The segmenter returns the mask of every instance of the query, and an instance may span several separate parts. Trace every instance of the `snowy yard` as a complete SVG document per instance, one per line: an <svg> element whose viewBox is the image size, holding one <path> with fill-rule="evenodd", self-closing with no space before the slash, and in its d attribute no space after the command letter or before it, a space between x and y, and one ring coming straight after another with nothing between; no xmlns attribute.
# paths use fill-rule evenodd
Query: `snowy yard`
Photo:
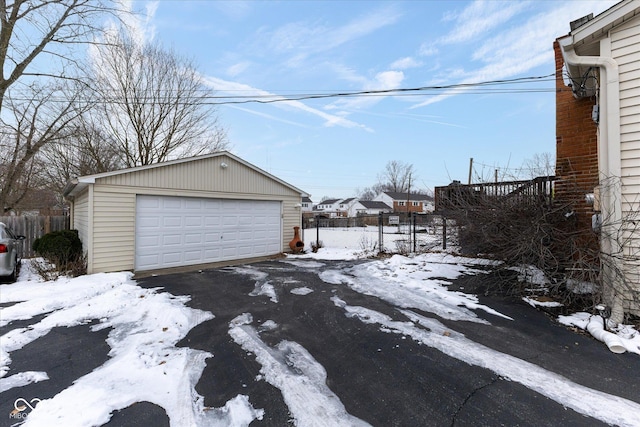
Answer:
<svg viewBox="0 0 640 427"><path fill-rule="evenodd" d="M220 314L188 307L190 298L139 286L129 272L98 274L43 283L25 261L17 283L0 285L0 326L4 332L0 339L0 394L48 379L48 373L43 371L12 371L12 354L43 337L54 328L89 325L92 331L109 330L107 341L110 351L106 362L51 398L41 400L36 396L23 396L11 404L11 413L0 413L0 424L11 425L23 422L25 426L101 425L108 422L114 412L138 402L152 402L165 410L173 426L245 426L264 417L269 408L254 406L250 396L240 393L220 407L208 407L195 388L208 360L216 361L216 355L206 351L177 345L195 327L215 318ZM484 346L439 321L468 322L491 327L492 319L512 319L500 311L479 302L476 296L448 289L447 284L463 275L484 274L491 261L459 257L448 253L430 253L407 257L399 255L338 268L326 268L326 260L353 260L369 256L370 242L377 241L377 228L355 229L340 230L320 229L320 238L324 247L317 252L288 257L279 263L285 268L315 271L323 283L345 287L359 294L376 298L396 308L407 321L400 321L372 308L353 304L333 294L326 296L344 316L378 328L382 333L400 336L472 366L484 368L577 412L614 425L640 426L640 403L581 385L535 364ZM263 332L280 328L272 319L258 323L250 313L238 313L228 325L228 335L263 367L255 381L265 381L280 390L294 424L301 426L370 425L366 421L350 414L335 393L327 385L327 372L307 349L292 340L271 347L260 337ZM252 297L267 296L269 304L278 305L283 292L264 270L250 266L230 268L230 273L248 275L256 284ZM621 328L615 340L627 351L640 354L640 334L632 328ZM586 329L594 317L583 312L560 319L562 323ZM299 282L288 292L302 298L314 292L311 287ZM316 236L313 229L305 231L306 249ZM392 245L391 235L385 235L386 242Z"/></svg>

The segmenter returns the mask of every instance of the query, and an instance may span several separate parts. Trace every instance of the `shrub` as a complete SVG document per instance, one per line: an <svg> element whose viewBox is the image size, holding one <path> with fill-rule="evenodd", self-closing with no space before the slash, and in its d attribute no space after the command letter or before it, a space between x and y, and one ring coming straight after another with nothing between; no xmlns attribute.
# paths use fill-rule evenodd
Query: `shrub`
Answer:
<svg viewBox="0 0 640 427"><path fill-rule="evenodd" d="M323 243L321 240L317 240L319 241L311 242L311 248L313 253L317 253L319 249L323 247Z"/></svg>
<svg viewBox="0 0 640 427"><path fill-rule="evenodd" d="M45 259L51 264L55 264L59 271L64 271L73 265L83 258L82 243L78 235L78 230L64 230L49 233L35 240L33 244L34 251Z"/></svg>

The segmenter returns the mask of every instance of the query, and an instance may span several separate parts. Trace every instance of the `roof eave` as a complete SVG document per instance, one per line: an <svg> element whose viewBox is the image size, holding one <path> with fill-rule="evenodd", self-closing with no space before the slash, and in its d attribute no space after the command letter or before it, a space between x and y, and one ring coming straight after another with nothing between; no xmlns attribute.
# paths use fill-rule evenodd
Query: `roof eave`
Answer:
<svg viewBox="0 0 640 427"><path fill-rule="evenodd" d="M608 32L613 28L622 24L639 15L640 15L640 3L633 0L625 0L616 4L579 27L572 31L569 37L571 37L571 46L577 47L595 42L607 36Z"/></svg>

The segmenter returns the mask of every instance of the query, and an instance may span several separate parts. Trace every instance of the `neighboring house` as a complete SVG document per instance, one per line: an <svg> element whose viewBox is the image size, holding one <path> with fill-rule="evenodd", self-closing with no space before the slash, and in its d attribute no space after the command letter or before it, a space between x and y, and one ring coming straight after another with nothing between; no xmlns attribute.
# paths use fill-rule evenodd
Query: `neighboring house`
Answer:
<svg viewBox="0 0 640 427"><path fill-rule="evenodd" d="M382 192L376 196L373 200L383 202L387 205L391 206L394 212L417 212L421 213L426 212L433 211L433 197L424 194L414 193L406 194L408 193L386 191L388 192Z"/></svg>
<svg viewBox="0 0 640 427"><path fill-rule="evenodd" d="M301 203L302 207L301 209L303 213L312 212L313 210L313 203L309 197L303 197Z"/></svg>
<svg viewBox="0 0 640 427"><path fill-rule="evenodd" d="M293 226L301 226L301 202L308 194L228 152L219 152L206 155L76 178L67 184L63 195L71 202L71 227L78 230L88 260L88 273L128 270L141 271L249 259L273 255L290 250L288 244L294 236Z"/></svg>
<svg viewBox="0 0 640 427"><path fill-rule="evenodd" d="M341 212L339 206L342 199L327 199L320 202L315 208L315 210L322 214L326 216L332 217L347 216Z"/></svg>
<svg viewBox="0 0 640 427"><path fill-rule="evenodd" d="M351 208L358 200L355 198L348 198L342 200L338 202L337 207L337 212L338 216L344 217L348 217L352 215L350 215Z"/></svg>
<svg viewBox="0 0 640 427"><path fill-rule="evenodd" d="M379 201L355 200L354 203L351 203L348 212L348 217L355 217L359 215L371 215L378 214L381 212L385 213L389 213L393 212L393 208L383 202Z"/></svg>
<svg viewBox="0 0 640 427"><path fill-rule="evenodd" d="M559 179L556 189L556 198L579 196L583 201L587 195L596 203L590 207L586 202L577 204L578 224L587 229L591 229L591 217L595 214L596 223L600 221L601 282L605 285L604 299L612 310L612 320L617 323L623 321L623 312L640 315L640 146L640 2L636 0L625 0L596 16L591 15L571 23L571 33L555 41L557 93L556 98L557 146L556 174ZM569 75L571 91L562 83L563 71Z"/></svg>

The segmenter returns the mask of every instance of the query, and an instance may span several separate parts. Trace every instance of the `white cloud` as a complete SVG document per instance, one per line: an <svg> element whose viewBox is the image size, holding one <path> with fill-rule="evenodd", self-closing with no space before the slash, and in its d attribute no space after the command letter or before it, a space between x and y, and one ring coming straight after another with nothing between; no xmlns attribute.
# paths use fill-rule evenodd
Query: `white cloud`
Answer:
<svg viewBox="0 0 640 427"><path fill-rule="evenodd" d="M411 57L405 57L397 60L393 62L390 66L391 67L389 68L402 70L412 68L421 67L422 63Z"/></svg>
<svg viewBox="0 0 640 427"><path fill-rule="evenodd" d="M369 132L373 131L366 126L352 121L340 116L326 113L326 112L310 107L299 101L282 101L271 104L278 108L290 108L308 113L320 117L325 121L323 125L327 127L339 126L347 128L359 128ZM227 81L216 77L208 76L203 76L203 83L213 88L218 94L229 93L236 95L240 94L253 96L270 97L274 99L285 99L275 94L240 83Z"/></svg>
<svg viewBox="0 0 640 427"><path fill-rule="evenodd" d="M121 0L120 4L123 11L118 13L118 17L125 26L131 37L135 41L141 46L153 40L156 33L156 28L153 22L159 4L157 0L144 3L144 13L135 13L133 9L133 0ZM116 23L110 24L110 31L115 31Z"/></svg>
<svg viewBox="0 0 640 427"><path fill-rule="evenodd" d="M295 56L286 63L291 66L301 66L308 56L315 53L328 51L355 40L366 36L382 28L396 23L401 15L392 7L384 7L350 21L343 26L333 27L327 26L317 22L301 22L289 23L277 29L270 34L265 28L260 31L258 36L269 38L268 47L277 53L291 53Z"/></svg>
<svg viewBox="0 0 640 427"><path fill-rule="evenodd" d="M246 70L251 64L249 61L245 61L234 64L227 68L226 73L228 75L232 77L234 77L240 74Z"/></svg>
<svg viewBox="0 0 640 427"><path fill-rule="evenodd" d="M404 73L401 71L386 71L377 74L375 78L375 83L368 90L378 90L395 89L400 87L402 82L404 79Z"/></svg>
<svg viewBox="0 0 640 427"><path fill-rule="evenodd" d="M509 78L524 74L547 63L553 66L553 52L552 43L557 38L569 32L569 22L592 12L596 14L611 6L615 1L608 0L596 2L573 2L553 3L553 7L539 14L532 16L526 21L505 29L505 30L482 42L472 55L473 60L482 64L479 68L456 73L460 79L458 83L465 84ZM416 108L436 103L455 95L465 92L465 89L455 89L430 98L412 107ZM447 40L455 40L450 33ZM476 2L475 6L476 8L483 2ZM554 70L550 67L549 72Z"/></svg>
<svg viewBox="0 0 640 427"><path fill-rule="evenodd" d="M330 34L327 43L328 48L335 47L354 39L367 35L381 28L396 23L400 16L393 8L386 7L378 10L353 21L342 27L338 28Z"/></svg>
<svg viewBox="0 0 640 427"><path fill-rule="evenodd" d="M420 56L431 56L435 55L440 52L439 51L435 44L431 43L423 43L420 47L418 52Z"/></svg>
<svg viewBox="0 0 640 427"><path fill-rule="evenodd" d="M362 91L369 91L390 90L400 88L405 77L403 71L386 71L376 74L373 80L367 81L363 86ZM362 96L351 98L340 99L326 106L326 110L357 110L374 105L387 97L386 95Z"/></svg>
<svg viewBox="0 0 640 427"><path fill-rule="evenodd" d="M235 0L230 2L228 1L219 1L211 2L215 8L226 16L236 20L242 18L246 16L250 13L251 9L251 2L249 1Z"/></svg>
<svg viewBox="0 0 640 427"><path fill-rule="evenodd" d="M455 21L457 26L447 35L437 40L442 44L459 43L467 41L479 36L504 23L523 10L528 6L528 2L502 2L482 0L476 0L468 6L458 15L455 18L451 17L447 18Z"/></svg>

